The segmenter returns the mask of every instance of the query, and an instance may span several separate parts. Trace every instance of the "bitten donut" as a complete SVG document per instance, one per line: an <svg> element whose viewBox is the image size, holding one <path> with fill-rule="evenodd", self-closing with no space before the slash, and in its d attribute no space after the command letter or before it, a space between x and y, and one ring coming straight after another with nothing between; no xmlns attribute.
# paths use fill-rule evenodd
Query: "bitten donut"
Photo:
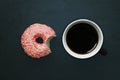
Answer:
<svg viewBox="0 0 120 80"><path fill-rule="evenodd" d="M49 48L50 44L48 43L50 43L50 39L56 36L55 32L52 28L48 26L43 24L36 23L31 25L30 25L23 33L21 37L21 43L23 48L25 52L26 53L28 53L26 54L34 58L40 58L45 56L49 54L50 52L51 54L51 49ZM42 39L38 41L37 40L37 39Z"/></svg>

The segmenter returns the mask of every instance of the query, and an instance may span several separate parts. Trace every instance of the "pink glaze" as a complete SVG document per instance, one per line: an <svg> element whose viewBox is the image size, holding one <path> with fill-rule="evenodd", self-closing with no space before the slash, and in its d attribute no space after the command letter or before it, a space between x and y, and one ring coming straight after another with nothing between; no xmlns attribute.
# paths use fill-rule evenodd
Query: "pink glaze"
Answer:
<svg viewBox="0 0 120 80"><path fill-rule="evenodd" d="M43 57L49 54L50 52L51 54L51 51L49 47L47 46L47 42L49 38L54 37L56 36L55 32L52 28L48 26L43 24L36 23L31 25L24 31L24 32L21 37L21 43L24 50L28 55L34 58L38 58ZM43 39L43 43L38 43L36 42L36 38L38 38L39 37Z"/></svg>

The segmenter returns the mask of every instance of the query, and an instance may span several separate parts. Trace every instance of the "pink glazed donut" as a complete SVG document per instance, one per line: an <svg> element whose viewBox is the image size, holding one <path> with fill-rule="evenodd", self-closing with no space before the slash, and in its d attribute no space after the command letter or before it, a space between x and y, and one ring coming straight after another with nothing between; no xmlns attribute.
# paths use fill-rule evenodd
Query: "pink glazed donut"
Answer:
<svg viewBox="0 0 120 80"><path fill-rule="evenodd" d="M26 54L27 52L27 55L32 57L35 58L40 58L45 56L49 54L50 52L51 54L51 49L49 48L50 46L49 42L50 44L50 39L51 39L56 36L55 32L52 28L48 26L43 24L36 23L31 25L24 31L24 32L21 37L21 43L23 48L25 52ZM43 41L44 42L40 42L40 43L36 41L37 38L41 38Z"/></svg>

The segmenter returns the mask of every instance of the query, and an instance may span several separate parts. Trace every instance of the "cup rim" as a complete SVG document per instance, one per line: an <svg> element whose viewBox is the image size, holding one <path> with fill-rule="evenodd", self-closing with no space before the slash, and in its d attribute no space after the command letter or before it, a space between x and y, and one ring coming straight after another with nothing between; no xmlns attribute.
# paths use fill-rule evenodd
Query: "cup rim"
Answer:
<svg viewBox="0 0 120 80"><path fill-rule="evenodd" d="M70 23L65 29L63 33L62 40L63 45L66 51L72 56L79 59L86 59L91 57L97 54L100 49L101 49L103 42L103 35L102 31L98 25L94 22L90 20L86 19L80 19L76 20ZM98 35L98 42L95 49L89 53L85 54L79 54L75 52L72 51L67 44L66 37L67 33L72 26L76 24L78 24L79 23L85 23L89 24L93 27L95 27L93 28L97 31Z"/></svg>

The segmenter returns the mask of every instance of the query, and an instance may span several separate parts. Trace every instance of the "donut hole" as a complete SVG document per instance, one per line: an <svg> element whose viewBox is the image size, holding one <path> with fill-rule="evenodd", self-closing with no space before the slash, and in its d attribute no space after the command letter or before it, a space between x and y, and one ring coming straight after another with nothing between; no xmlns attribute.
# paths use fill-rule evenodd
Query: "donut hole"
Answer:
<svg viewBox="0 0 120 80"><path fill-rule="evenodd" d="M36 42L39 43L43 43L43 39L41 37L37 37L39 38L36 38Z"/></svg>

